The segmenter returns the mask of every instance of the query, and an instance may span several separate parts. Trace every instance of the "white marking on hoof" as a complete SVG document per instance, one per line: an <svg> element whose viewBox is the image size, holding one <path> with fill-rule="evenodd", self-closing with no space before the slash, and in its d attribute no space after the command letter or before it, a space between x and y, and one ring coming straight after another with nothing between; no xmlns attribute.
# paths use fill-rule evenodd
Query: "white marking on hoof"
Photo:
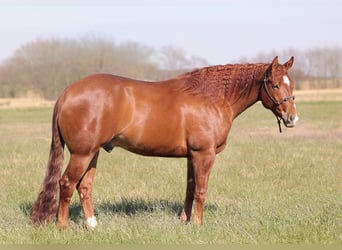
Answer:
<svg viewBox="0 0 342 250"><path fill-rule="evenodd" d="M283 79L284 83L288 85L289 86L290 85L290 81L288 77L287 76L283 76Z"/></svg>
<svg viewBox="0 0 342 250"><path fill-rule="evenodd" d="M87 225L92 229L94 229L97 225L97 221L95 216L94 216L87 218Z"/></svg>

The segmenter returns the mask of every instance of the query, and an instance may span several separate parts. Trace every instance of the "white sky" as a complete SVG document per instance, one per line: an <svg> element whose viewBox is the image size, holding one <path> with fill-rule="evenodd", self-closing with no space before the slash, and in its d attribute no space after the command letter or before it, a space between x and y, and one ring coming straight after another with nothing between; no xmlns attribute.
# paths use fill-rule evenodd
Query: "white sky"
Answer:
<svg viewBox="0 0 342 250"><path fill-rule="evenodd" d="M121 0L114 1L96 0L62 0L58 1L28 0L0 0L0 62L11 56L15 50L28 41L39 38L80 38L91 35L108 39L112 39L117 42L132 41L159 48L168 45L172 45L183 49L190 55L196 55L205 58L212 64L225 64L244 56L250 57L255 55L259 52L267 52L274 49L279 50L290 48L306 49L318 47L333 46L342 46L342 0L296 0L292 1L278 0L257 0L253 1L241 0L226 1L222 0Z"/></svg>

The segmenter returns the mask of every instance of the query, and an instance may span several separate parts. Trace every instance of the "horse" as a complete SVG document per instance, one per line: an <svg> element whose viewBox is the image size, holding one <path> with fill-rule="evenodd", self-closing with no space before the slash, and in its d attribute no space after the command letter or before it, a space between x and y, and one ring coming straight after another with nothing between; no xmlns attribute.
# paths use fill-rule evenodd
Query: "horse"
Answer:
<svg viewBox="0 0 342 250"><path fill-rule="evenodd" d="M57 207L57 194L59 185L59 199L57 228L66 228L68 223L70 200L76 188L83 208L86 226L92 229L96 227L97 223L92 202L92 187L100 149L110 152L117 146L134 153L146 156L171 157L187 157L187 179L184 206L180 214L180 221L203 224L203 212L209 177L216 155L226 147L228 134L235 118L250 106L261 100L264 107L272 111L280 125L280 121L288 128L294 127L299 118L293 96L294 82L288 74L288 70L292 67L294 60L293 56L282 65L276 56L271 63L239 64L216 65L194 70L165 81L151 82L136 80L114 75L99 73L84 78L66 88L59 96L54 106L52 120L52 137L48 163L45 177L37 199L33 205L32 218L34 224L39 225L55 220ZM64 173L62 173L65 144L70 152L70 159ZM192 218L193 203L195 204Z"/></svg>

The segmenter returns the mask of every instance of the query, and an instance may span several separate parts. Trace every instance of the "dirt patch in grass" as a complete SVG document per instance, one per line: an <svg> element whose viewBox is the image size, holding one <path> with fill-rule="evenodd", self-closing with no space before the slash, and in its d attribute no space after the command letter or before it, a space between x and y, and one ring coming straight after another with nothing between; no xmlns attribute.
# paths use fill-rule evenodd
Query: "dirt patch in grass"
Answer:
<svg viewBox="0 0 342 250"><path fill-rule="evenodd" d="M255 137L253 136L259 137L257 136L268 137L273 137L279 139L283 138L292 139L299 139L297 140L305 139L309 139L328 142L342 142L342 128L317 129L317 127L307 123L305 124L300 124L294 128L289 129L282 126L283 133L279 134L275 124L274 129L270 129L269 127L265 127L255 128L249 132L250 136Z"/></svg>
<svg viewBox="0 0 342 250"><path fill-rule="evenodd" d="M294 91L294 93L296 97L296 101L301 102L320 101L342 101L342 88L338 88L334 89L328 89L308 90L300 90Z"/></svg>
<svg viewBox="0 0 342 250"><path fill-rule="evenodd" d="M0 109L9 109L18 108L37 107L52 107L55 102L56 101L51 101L39 98L0 98Z"/></svg>
<svg viewBox="0 0 342 250"><path fill-rule="evenodd" d="M342 142L342 128L329 129L325 129L317 130L317 128L313 128L308 125L304 125L302 126L298 126L289 133L286 136L290 138L305 139L313 139L322 141L337 142Z"/></svg>

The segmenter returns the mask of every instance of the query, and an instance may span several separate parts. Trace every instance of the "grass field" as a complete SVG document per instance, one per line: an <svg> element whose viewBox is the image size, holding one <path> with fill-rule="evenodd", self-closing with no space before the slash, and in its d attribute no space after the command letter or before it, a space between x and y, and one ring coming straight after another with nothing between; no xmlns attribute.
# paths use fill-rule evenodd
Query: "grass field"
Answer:
<svg viewBox="0 0 342 250"><path fill-rule="evenodd" d="M342 243L342 101L307 101L296 104L302 117L295 129L284 129L283 133L279 134L274 116L257 104L244 113L236 120L230 133L228 146L217 158L210 179L204 218L204 225L200 227L192 224L182 224L178 219L185 193L186 159L151 158L138 156L116 148L110 155L101 150L94 189L94 202L99 225L95 231L88 231L84 225L82 211L77 194L73 197L68 230L58 231L53 223L37 228L32 225L30 218L32 204L35 200L45 172L50 142L50 124L52 107L47 107L0 109L0 243L74 243L153 244L234 243L270 244L275 243Z"/></svg>

